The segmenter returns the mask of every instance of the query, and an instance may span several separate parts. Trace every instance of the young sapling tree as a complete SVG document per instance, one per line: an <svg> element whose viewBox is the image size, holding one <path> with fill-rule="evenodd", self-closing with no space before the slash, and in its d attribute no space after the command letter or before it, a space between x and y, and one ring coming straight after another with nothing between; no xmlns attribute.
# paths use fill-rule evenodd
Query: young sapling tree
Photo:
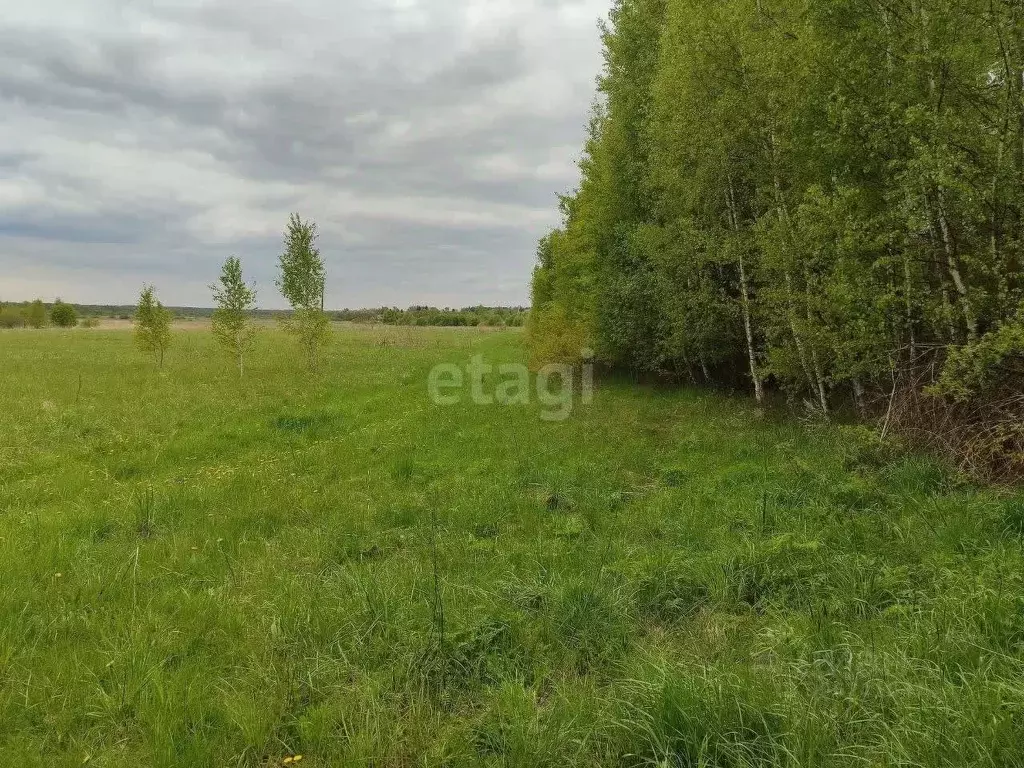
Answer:
<svg viewBox="0 0 1024 768"><path fill-rule="evenodd" d="M284 250L279 259L280 274L275 283L293 309L293 315L285 324L286 329L297 337L306 356L309 367L313 370L317 367L321 350L329 342L330 330L329 319L324 311L325 267L316 244L317 228L314 222L302 220L298 214L292 214L284 236Z"/></svg>
<svg viewBox="0 0 1024 768"><path fill-rule="evenodd" d="M134 318L136 343L143 352L153 353L160 367L162 368L166 351L170 344L171 338L171 314L155 296L155 290L153 286L147 285L142 290Z"/></svg>
<svg viewBox="0 0 1024 768"><path fill-rule="evenodd" d="M237 257L232 256L227 259L222 267L219 283L210 285L217 305L212 317L212 330L216 339L222 346L237 362L240 379L244 374L244 357L254 341L256 330L251 318L251 312L255 307L256 293L255 288L246 284L243 278L241 262Z"/></svg>

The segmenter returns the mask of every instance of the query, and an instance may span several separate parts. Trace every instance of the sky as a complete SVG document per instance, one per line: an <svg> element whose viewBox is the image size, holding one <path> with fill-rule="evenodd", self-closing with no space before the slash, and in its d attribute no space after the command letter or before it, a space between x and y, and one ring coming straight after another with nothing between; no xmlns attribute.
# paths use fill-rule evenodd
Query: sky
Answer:
<svg viewBox="0 0 1024 768"><path fill-rule="evenodd" d="M537 239L558 223L557 196L576 187L579 157L601 61L598 22L611 4L606 0L0 0L0 300L63 299L77 303L134 303L143 284L151 282L166 305L206 306L224 258L237 254L265 309L285 306L273 283L284 227L291 211L316 221L328 274L327 303L330 307L526 305Z"/></svg>

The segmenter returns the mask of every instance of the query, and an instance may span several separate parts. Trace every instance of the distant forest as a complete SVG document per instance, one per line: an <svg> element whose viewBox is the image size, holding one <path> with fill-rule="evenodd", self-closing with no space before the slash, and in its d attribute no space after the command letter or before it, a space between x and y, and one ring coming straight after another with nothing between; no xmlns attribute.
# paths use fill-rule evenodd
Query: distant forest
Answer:
<svg viewBox="0 0 1024 768"><path fill-rule="evenodd" d="M459 326L519 327L525 325L529 310L523 307L492 307L478 306L459 309L446 308L442 309L426 306L414 306L407 309L388 308L351 310L347 309L330 313L335 320L362 323L393 325L454 327Z"/></svg>
<svg viewBox="0 0 1024 768"><path fill-rule="evenodd" d="M365 309L345 309L326 312L333 321L401 326L484 327L520 327L524 325L529 311L526 307L488 307L480 305L461 309L414 306L404 309L389 307ZM78 317L87 323L89 319L131 319L136 309L133 305L74 305ZM22 327L30 324L31 302L0 303L0 328ZM214 308L188 307L167 307L176 320L211 318ZM291 310L254 310L252 314L257 319L285 318L291 315ZM43 303L47 318L54 305Z"/></svg>
<svg viewBox="0 0 1024 768"><path fill-rule="evenodd" d="M955 454L965 466L1010 464L1024 472L1024 4L1007 0L616 0L603 34L605 64L580 166L580 186L561 199L562 225L541 240L534 277L530 337L535 363L574 357L591 348L606 365L638 373L748 389L759 402L778 392L825 417L846 404L883 419L884 429L924 438Z"/></svg>

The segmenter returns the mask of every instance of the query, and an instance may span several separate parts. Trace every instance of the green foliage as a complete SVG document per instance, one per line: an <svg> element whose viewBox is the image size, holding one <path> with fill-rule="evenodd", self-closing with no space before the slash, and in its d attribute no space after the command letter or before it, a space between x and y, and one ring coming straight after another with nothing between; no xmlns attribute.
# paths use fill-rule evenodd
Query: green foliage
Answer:
<svg viewBox="0 0 1024 768"><path fill-rule="evenodd" d="M950 350L938 382L931 390L935 394L946 395L961 402L987 394L1001 385L1010 387L1014 393L1019 393L1021 383L1024 379L1024 309L1018 315L976 340Z"/></svg>
<svg viewBox="0 0 1024 768"><path fill-rule="evenodd" d="M318 366L320 356L330 337L330 320L323 310L326 274L324 264L316 247L317 231L315 223L301 220L298 214L292 214L284 238L285 247L279 259L280 274L275 283L293 308L293 315L282 323L286 329L295 335L305 356L308 367L313 370Z"/></svg>
<svg viewBox="0 0 1024 768"><path fill-rule="evenodd" d="M0 305L0 328L10 329L24 327L27 323L24 313L21 308L13 305Z"/></svg>
<svg viewBox="0 0 1024 768"><path fill-rule="evenodd" d="M316 224L310 221L303 221L298 214L292 214L285 233L283 251L279 258L280 273L275 284L294 309L323 309L325 282L325 268L316 244L318 234Z"/></svg>
<svg viewBox="0 0 1024 768"><path fill-rule="evenodd" d="M46 325L47 321L47 315L45 306L40 298L30 304L25 314L25 318L28 325L33 328L38 329ZM58 309L55 305L54 310Z"/></svg>
<svg viewBox="0 0 1024 768"><path fill-rule="evenodd" d="M163 367L165 354L171 342L171 326L172 315L155 296L155 289L151 284L143 287L133 319L135 327L135 344L143 351L154 355L160 367Z"/></svg>
<svg viewBox="0 0 1024 768"><path fill-rule="evenodd" d="M729 386L743 373L760 399L762 379L827 413L838 398L887 400L894 367L923 365L950 353L939 391L959 398L979 396L983 380L1001 376L1020 341L1016 313L1024 294L1024 23L1018 4L975 0L901 1L870 9L855 0L727 0L616 0L604 35L605 65L576 190L562 200L563 225L541 240L534 279L531 341L539 357L574 353L563 344L565 317L581 328L604 363L620 368L683 374Z"/></svg>
<svg viewBox="0 0 1024 768"><path fill-rule="evenodd" d="M303 307L295 310L290 317L282 321L282 326L297 339L306 361L310 369L317 369L320 364L322 354L330 340L331 334L330 320L326 313L314 307Z"/></svg>
<svg viewBox="0 0 1024 768"><path fill-rule="evenodd" d="M522 327L528 313L526 309L515 307L492 307L478 306L459 309L422 306L413 306L403 310L390 307L354 310L348 309L332 312L333 319L347 322L390 325L395 326L470 327L484 326L493 327Z"/></svg>
<svg viewBox="0 0 1024 768"><path fill-rule="evenodd" d="M531 342L531 367L536 370L550 363L557 362L580 362L588 344L588 330L570 317L562 305L554 304L537 310L532 313L528 327L528 337Z"/></svg>
<svg viewBox="0 0 1024 768"><path fill-rule="evenodd" d="M50 319L53 325L62 328L71 328L77 326L77 312L73 306L62 301L58 298L53 305L50 312ZM42 326L33 324L39 319L32 314L38 312L38 308L34 303L29 311L29 322L35 327L40 327ZM40 307L42 302L38 302Z"/></svg>
<svg viewBox="0 0 1024 768"><path fill-rule="evenodd" d="M255 335L255 328L251 319L251 312L255 308L256 290L245 283L240 260L232 256L227 259L222 267L219 284L210 285L217 306L212 317L212 331L216 339L237 363L240 377L244 375L244 355L252 346Z"/></svg>

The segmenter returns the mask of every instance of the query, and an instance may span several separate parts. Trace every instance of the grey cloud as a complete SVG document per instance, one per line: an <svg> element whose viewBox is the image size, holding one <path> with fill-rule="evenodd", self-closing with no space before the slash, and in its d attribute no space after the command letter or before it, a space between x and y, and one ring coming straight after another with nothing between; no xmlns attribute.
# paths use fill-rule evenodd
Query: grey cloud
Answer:
<svg viewBox="0 0 1024 768"><path fill-rule="evenodd" d="M109 301L129 301L117 271L149 274L173 303L207 303L205 285L226 253L238 253L262 287L262 304L279 305L271 285L280 229L291 209L315 217L322 227L324 252L337 252L328 269L338 283L328 299L351 306L447 299L448 303L525 302L535 240L557 220L555 195L576 184L572 160L583 137L599 57L596 26L603 0L576 2L396 2L306 0L296 2L221 0L190 7L174 3L98 3L95 24L68 28L59 11L77 0L41 0L41 9L6 13L13 0L0 0L0 107L7 116L0 137L0 270L44 296L68 262L60 246L109 244L109 253L89 247L91 280L109 280ZM83 293L102 295L106 286L92 283Z"/></svg>

